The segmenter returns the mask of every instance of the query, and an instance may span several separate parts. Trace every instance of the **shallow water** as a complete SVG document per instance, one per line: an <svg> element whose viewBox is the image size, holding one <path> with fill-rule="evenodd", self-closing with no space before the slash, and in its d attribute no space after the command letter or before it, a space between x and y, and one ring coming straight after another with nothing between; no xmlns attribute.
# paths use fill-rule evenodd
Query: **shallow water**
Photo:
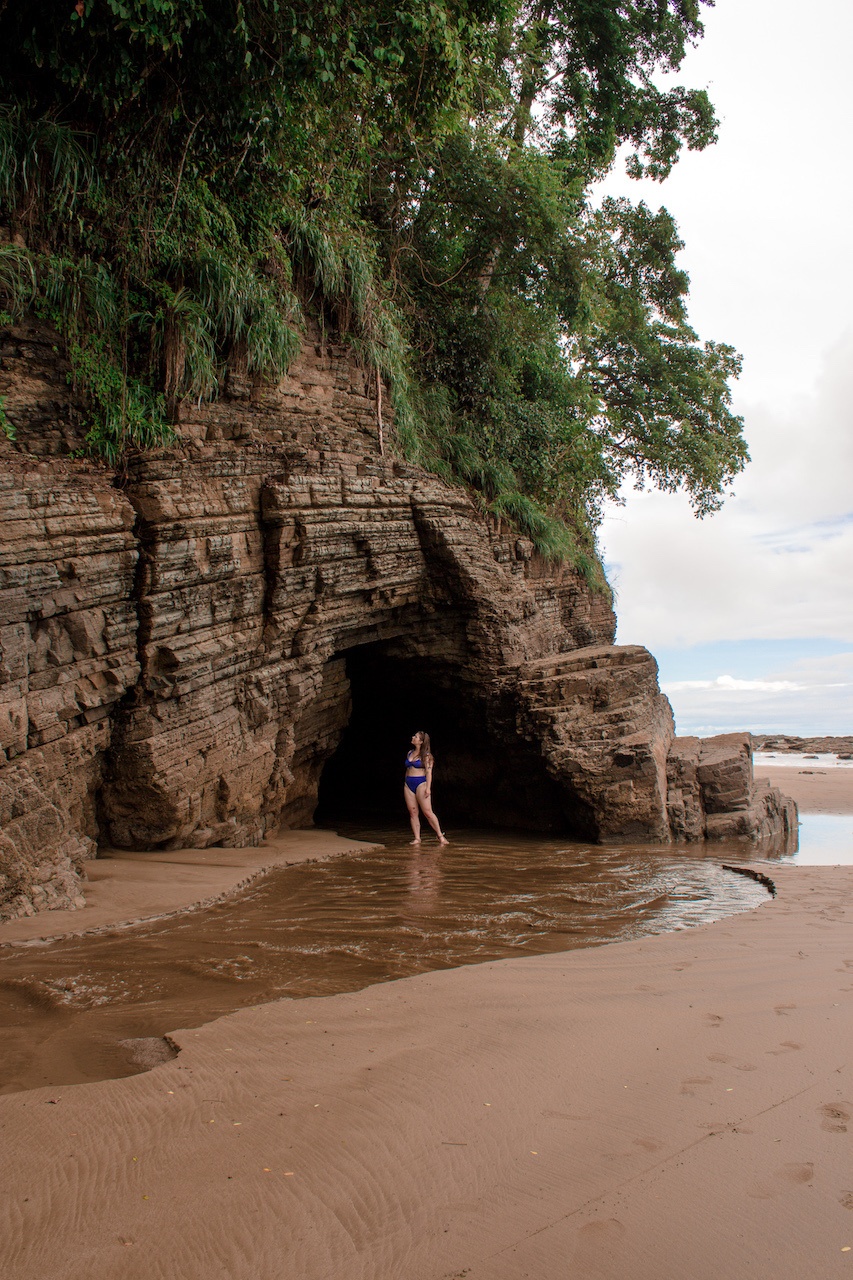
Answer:
<svg viewBox="0 0 853 1280"><path fill-rule="evenodd" d="M712 921L767 901L765 888L722 869L720 863L744 860L745 846L600 846L507 833L461 832L443 852L430 842L413 851L398 832L348 832L386 843L382 850L274 871L238 896L211 908L128 930L0 951L0 1092L124 1076L151 1065L163 1042L128 1046L121 1041L161 1036L173 1029L197 1025L241 1007L279 998L333 994L429 970L610 942Z"/></svg>
<svg viewBox="0 0 853 1280"><path fill-rule="evenodd" d="M798 850L785 856L780 861L794 863L798 865L824 866L835 865L853 865L853 815L817 814L804 814L800 816Z"/></svg>
<svg viewBox="0 0 853 1280"><path fill-rule="evenodd" d="M853 769L853 759L842 758L836 753L769 752L761 752L755 751L753 759L754 770L758 771L763 766L795 768L805 770L823 771L827 769Z"/></svg>

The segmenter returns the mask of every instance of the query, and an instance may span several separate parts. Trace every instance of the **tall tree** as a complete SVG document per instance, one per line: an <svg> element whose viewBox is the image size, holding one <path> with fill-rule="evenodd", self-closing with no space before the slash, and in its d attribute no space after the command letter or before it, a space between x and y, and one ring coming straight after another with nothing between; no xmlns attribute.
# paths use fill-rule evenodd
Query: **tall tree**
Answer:
<svg viewBox="0 0 853 1280"><path fill-rule="evenodd" d="M670 216L622 201L595 205L594 186L627 144L631 172L665 178L683 147L701 148L714 139L714 113L703 90L663 87L702 31L698 0L243 0L82 0L74 6L4 6L0 17L0 219L15 241L0 246L0 282L9 315L34 304L59 327L92 410L91 445L111 457L167 436L184 398L214 394L228 362L239 362L254 377L275 377L294 354L305 309L321 308L391 384L397 447L469 485L485 506L525 527L545 552L582 554L602 501L630 473L664 487L686 486L699 512L712 510L746 458L739 420L731 414L728 382L739 363L729 346L699 340L687 322L687 279L675 263L681 244Z"/></svg>

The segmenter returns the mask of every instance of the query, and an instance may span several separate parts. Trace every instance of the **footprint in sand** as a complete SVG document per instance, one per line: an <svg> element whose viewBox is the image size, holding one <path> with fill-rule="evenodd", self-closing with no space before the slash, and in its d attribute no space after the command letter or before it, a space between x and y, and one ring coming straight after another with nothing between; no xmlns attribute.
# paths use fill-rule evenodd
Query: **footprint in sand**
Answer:
<svg viewBox="0 0 853 1280"><path fill-rule="evenodd" d="M575 1253L573 1259L575 1271L579 1274L601 1274L600 1270L603 1260L607 1259L609 1250L619 1243L624 1236L626 1228L617 1218L589 1222L580 1227L577 1233Z"/></svg>
<svg viewBox="0 0 853 1280"><path fill-rule="evenodd" d="M695 1089L690 1086L705 1085L712 1083L713 1078L709 1076L704 1077L693 1077L687 1078L681 1082L681 1088L680 1092L684 1095L695 1096Z"/></svg>
<svg viewBox="0 0 853 1280"><path fill-rule="evenodd" d="M847 1133L847 1123L850 1119L850 1113L844 1105L832 1104L826 1104L818 1108L818 1112L822 1117L821 1128L829 1132Z"/></svg>
<svg viewBox="0 0 853 1280"><path fill-rule="evenodd" d="M735 1062L730 1055L719 1053L706 1055L708 1061L724 1064L730 1064L740 1071L753 1071L757 1069L755 1064Z"/></svg>
<svg viewBox="0 0 853 1280"><path fill-rule="evenodd" d="M651 1153L659 1151L664 1144L654 1139L646 1137L633 1138L633 1143L646 1151Z"/></svg>
<svg viewBox="0 0 853 1280"><path fill-rule="evenodd" d="M722 1024L723 1020L722 1016L711 1013L707 1013L704 1015L707 1026L715 1028L720 1026Z"/></svg>
<svg viewBox="0 0 853 1280"><path fill-rule="evenodd" d="M774 1012L779 1016L788 1016L790 1010L797 1008L796 1004L781 1004L774 1007Z"/></svg>
<svg viewBox="0 0 853 1280"><path fill-rule="evenodd" d="M809 1163L787 1163L776 1170L770 1179L755 1184L746 1192L751 1198L764 1199L770 1199L782 1193L793 1185L801 1185L811 1183L814 1177L814 1164Z"/></svg>
<svg viewBox="0 0 853 1280"><path fill-rule="evenodd" d="M814 1174L814 1165L810 1162L800 1164L796 1163L787 1164L777 1171L777 1175L790 1182L797 1183L807 1183L813 1180Z"/></svg>
<svg viewBox="0 0 853 1280"><path fill-rule="evenodd" d="M853 1210L853 1191L843 1191L838 1197L839 1203L846 1209Z"/></svg>
<svg viewBox="0 0 853 1280"><path fill-rule="evenodd" d="M798 1043L790 1041L780 1042L780 1047L775 1049L766 1051L769 1054L775 1056L802 1049L802 1045Z"/></svg>

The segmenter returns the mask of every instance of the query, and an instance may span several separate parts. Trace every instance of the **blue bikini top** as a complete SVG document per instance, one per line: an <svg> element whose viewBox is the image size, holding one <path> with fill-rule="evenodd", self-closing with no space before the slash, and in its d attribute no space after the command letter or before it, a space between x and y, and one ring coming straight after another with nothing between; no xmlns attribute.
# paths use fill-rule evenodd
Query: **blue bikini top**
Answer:
<svg viewBox="0 0 853 1280"><path fill-rule="evenodd" d="M410 760L408 754L405 761L405 766L408 768L417 768L421 769L424 768L420 758Z"/></svg>

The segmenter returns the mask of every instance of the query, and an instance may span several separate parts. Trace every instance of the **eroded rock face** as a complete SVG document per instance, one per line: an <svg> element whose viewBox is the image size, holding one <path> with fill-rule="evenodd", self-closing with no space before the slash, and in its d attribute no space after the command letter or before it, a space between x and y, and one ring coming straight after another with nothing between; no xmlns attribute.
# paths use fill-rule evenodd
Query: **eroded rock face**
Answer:
<svg viewBox="0 0 853 1280"><path fill-rule="evenodd" d="M81 868L99 841L135 848L252 844L277 827L310 824L318 802L327 817L393 814L399 808L403 752L415 727L433 733L445 821L486 822L562 831L600 840L757 836L780 831L792 816L779 797L753 784L748 735L722 740L673 739L672 711L658 689L655 659L639 646L613 646L614 619L608 603L573 572L538 561L529 542L483 520L462 490L380 454L375 413L364 374L345 350L310 343L280 388L254 388L232 375L229 396L182 422L182 447L133 458L121 476L58 455L79 440L79 415L46 333L31 325L6 338L0 387L19 440L1 443L0 667L0 913L10 914L81 903Z"/></svg>
<svg viewBox="0 0 853 1280"><path fill-rule="evenodd" d="M522 666L514 682L522 732L528 739L539 742L551 776L569 778L592 812L595 837L600 840L633 839L669 840L670 834L667 811L667 751L674 733L671 707L657 685L657 663L643 647L609 645L585 647Z"/></svg>
<svg viewBox="0 0 853 1280"><path fill-rule="evenodd" d="M33 464L13 456L4 458L0 486L0 739L5 764L0 765L0 912L24 915L42 907L82 905L82 864L96 853L95 799L100 785L102 763L110 744L115 706L140 675L136 654L137 619L133 596L137 550L132 531L134 511L108 478L83 465Z"/></svg>
<svg viewBox="0 0 853 1280"><path fill-rule="evenodd" d="M673 837L677 839L740 839L760 840L781 835L785 839L796 834L798 817L795 803L767 781L753 777L751 734L734 733L703 739L689 737L673 739L668 756L668 814Z"/></svg>

